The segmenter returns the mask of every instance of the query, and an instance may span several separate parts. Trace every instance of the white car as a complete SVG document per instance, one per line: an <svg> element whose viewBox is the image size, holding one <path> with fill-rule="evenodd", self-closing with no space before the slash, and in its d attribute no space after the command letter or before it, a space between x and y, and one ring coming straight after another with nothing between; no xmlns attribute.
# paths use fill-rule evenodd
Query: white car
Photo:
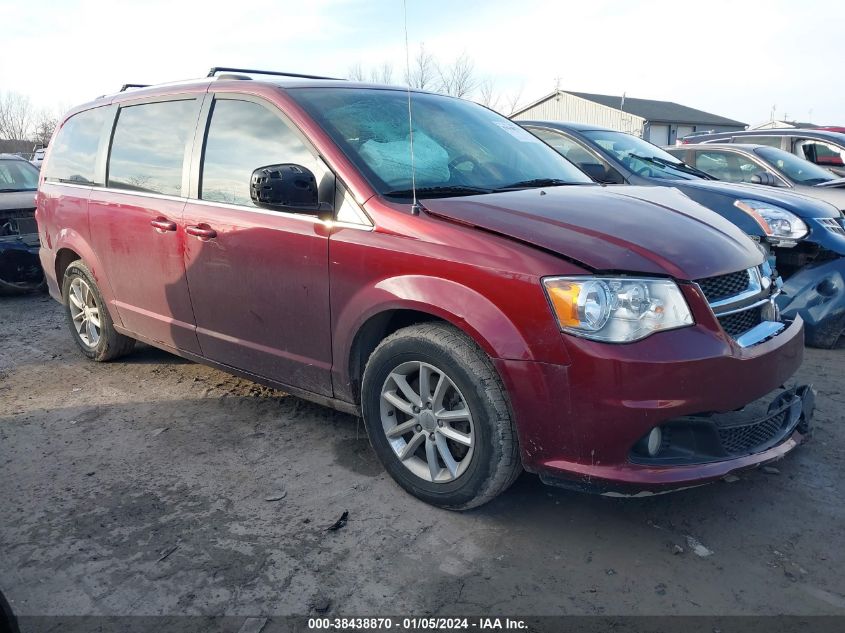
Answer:
<svg viewBox="0 0 845 633"><path fill-rule="evenodd" d="M30 162L35 166L40 169L42 163L44 159L46 148L39 148L41 149L36 149Z"/></svg>

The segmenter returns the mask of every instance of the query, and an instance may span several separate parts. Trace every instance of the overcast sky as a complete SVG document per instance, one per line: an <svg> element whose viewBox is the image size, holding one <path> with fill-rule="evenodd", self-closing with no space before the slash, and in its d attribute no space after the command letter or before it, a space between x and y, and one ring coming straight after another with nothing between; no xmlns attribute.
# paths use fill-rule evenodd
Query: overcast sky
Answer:
<svg viewBox="0 0 845 633"><path fill-rule="evenodd" d="M580 2L437 0L407 0L409 40L412 57L421 43L444 63L465 52L474 60L478 76L493 79L502 94L522 90L522 104L535 100L553 90L557 78L562 89L674 101L752 124L767 120L774 105L778 115L819 123L845 125L845 83L841 77L845 4L842 0L763 1L587 0ZM211 65L229 65L343 76L356 61L367 67L392 62L396 81L402 78L405 58L402 0L361 2L342 0L203 0L148 0L140 3L111 0L2 0L0 7L0 90L24 93L40 106L65 108L117 89L125 82L153 83L205 75Z"/></svg>

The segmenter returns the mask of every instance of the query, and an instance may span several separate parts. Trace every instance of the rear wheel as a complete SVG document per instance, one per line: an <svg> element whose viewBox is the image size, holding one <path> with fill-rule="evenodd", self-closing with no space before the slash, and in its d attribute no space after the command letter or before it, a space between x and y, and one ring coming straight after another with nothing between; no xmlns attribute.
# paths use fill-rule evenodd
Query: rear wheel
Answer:
<svg viewBox="0 0 845 633"><path fill-rule="evenodd" d="M371 355L364 374L362 389L362 406L365 423L373 447L388 472L408 492L429 503L451 509L467 509L487 502L506 489L521 471L516 434L501 382L489 358L463 333L449 325L428 323L405 328L386 338Z"/></svg>
<svg viewBox="0 0 845 633"><path fill-rule="evenodd" d="M117 332L91 272L80 259L69 265L63 278L62 293L66 308L67 321L74 339L81 350L88 358L97 361L109 361L131 352L135 344L135 340Z"/></svg>

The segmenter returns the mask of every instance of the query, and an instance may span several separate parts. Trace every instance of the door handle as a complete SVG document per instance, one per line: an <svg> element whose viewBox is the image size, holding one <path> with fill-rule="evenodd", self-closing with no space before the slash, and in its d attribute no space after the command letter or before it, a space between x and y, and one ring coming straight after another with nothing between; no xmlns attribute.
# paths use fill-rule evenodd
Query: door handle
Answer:
<svg viewBox="0 0 845 633"><path fill-rule="evenodd" d="M217 232L209 227L205 226L188 225L185 230L187 234L197 237L203 241L216 238Z"/></svg>
<svg viewBox="0 0 845 633"><path fill-rule="evenodd" d="M151 220L150 224L159 232L176 231L177 227L176 223L167 219L163 217L159 217Z"/></svg>

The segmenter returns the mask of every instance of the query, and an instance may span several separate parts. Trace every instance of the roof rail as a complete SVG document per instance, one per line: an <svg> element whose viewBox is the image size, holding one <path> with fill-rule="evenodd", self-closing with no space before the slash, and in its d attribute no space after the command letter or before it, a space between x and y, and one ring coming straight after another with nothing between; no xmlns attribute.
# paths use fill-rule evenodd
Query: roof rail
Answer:
<svg viewBox="0 0 845 633"><path fill-rule="evenodd" d="M126 83L128 84L125 84L121 87L120 92L123 92L131 88L145 88L150 86L146 84Z"/></svg>
<svg viewBox="0 0 845 633"><path fill-rule="evenodd" d="M219 72L234 72L278 76L311 79L337 80L339 78L322 76L283 72L241 68L233 67L212 67L206 77L213 77Z"/></svg>

